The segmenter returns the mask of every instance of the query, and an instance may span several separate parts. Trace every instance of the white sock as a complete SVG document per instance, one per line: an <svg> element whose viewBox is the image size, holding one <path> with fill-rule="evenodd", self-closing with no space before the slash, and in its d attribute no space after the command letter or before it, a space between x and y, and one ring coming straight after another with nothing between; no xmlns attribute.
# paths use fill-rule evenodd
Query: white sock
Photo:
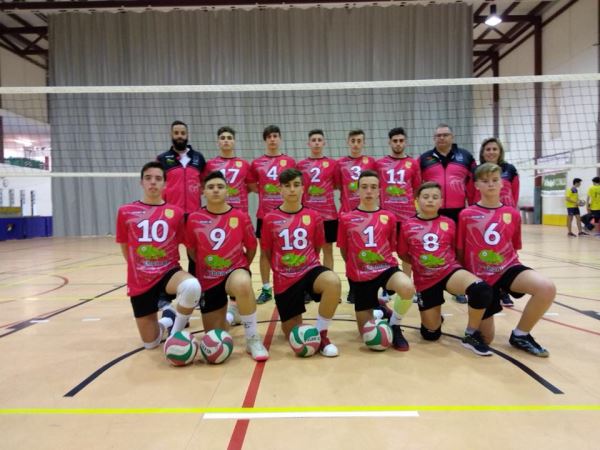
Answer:
<svg viewBox="0 0 600 450"><path fill-rule="evenodd" d="M514 335L517 336L521 337L522 336L526 336L530 333L520 330L519 328L515 328L513 331Z"/></svg>
<svg viewBox="0 0 600 450"><path fill-rule="evenodd" d="M177 312L175 320L171 331L171 335L172 335L179 331L183 330L188 322L190 317L191 317L191 314L187 315L185 315L179 312Z"/></svg>
<svg viewBox="0 0 600 450"><path fill-rule="evenodd" d="M231 324L232 326L234 319L234 315L232 313L228 312L226 314L226 320L230 326Z"/></svg>
<svg viewBox="0 0 600 450"><path fill-rule="evenodd" d="M167 316L159 318L158 320L159 324L163 326L166 330L167 329L173 326L173 320L169 317L165 317Z"/></svg>
<svg viewBox="0 0 600 450"><path fill-rule="evenodd" d="M268 282L263 284L262 289L267 290L271 289L271 287L270 282L269 284Z"/></svg>
<svg viewBox="0 0 600 450"><path fill-rule="evenodd" d="M373 319L375 320L379 320L383 319L384 316L383 311L382 311L379 309L374 309L373 312Z"/></svg>
<svg viewBox="0 0 600 450"><path fill-rule="evenodd" d="M326 330L327 330L329 325L331 321L331 319L327 319L323 317L319 314L317 314L317 321L315 326L319 332Z"/></svg>
<svg viewBox="0 0 600 450"><path fill-rule="evenodd" d="M400 315L395 311L393 311L393 313L390 319L389 320L389 324L390 326L395 325L399 325L402 319L402 316Z"/></svg>
<svg viewBox="0 0 600 450"><path fill-rule="evenodd" d="M257 333L257 326L256 311L249 315L240 315L241 321L244 327L244 332L246 339L255 336Z"/></svg>

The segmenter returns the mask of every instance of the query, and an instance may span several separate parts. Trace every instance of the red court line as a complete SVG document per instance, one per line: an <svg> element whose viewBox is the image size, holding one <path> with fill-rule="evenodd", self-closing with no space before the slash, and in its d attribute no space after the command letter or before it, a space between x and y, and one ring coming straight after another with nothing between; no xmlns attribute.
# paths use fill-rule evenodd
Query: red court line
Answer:
<svg viewBox="0 0 600 450"><path fill-rule="evenodd" d="M250 408L254 406L260 383L265 366L265 362L257 362L252 376L246 392L242 407L246 408ZM228 445L228 450L241 450L242 448L249 423L248 419L237 420ZM278 321L278 311L275 306L271 319L264 341L265 348L269 349L273 338L275 329Z"/></svg>
<svg viewBox="0 0 600 450"><path fill-rule="evenodd" d="M546 321L566 327L580 331L600 336L600 333L590 330L561 322L555 320L542 317L542 320ZM514 312L522 313L523 311L513 307L509 307L511 308L503 308L504 311L509 310L516 311Z"/></svg>

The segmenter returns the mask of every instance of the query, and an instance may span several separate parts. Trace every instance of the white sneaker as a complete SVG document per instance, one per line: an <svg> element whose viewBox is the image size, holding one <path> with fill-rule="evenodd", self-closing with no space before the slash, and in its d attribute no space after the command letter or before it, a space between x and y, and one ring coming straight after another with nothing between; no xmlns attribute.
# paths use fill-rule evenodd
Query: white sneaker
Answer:
<svg viewBox="0 0 600 450"><path fill-rule="evenodd" d="M239 309L236 303L230 302L229 302L227 310L226 318L227 322L231 325L237 325L241 324L241 319L239 311Z"/></svg>
<svg viewBox="0 0 600 450"><path fill-rule="evenodd" d="M326 331L321 331L320 336L321 334L321 339L320 354L326 357L337 357L339 354L338 348L332 343L327 336Z"/></svg>
<svg viewBox="0 0 600 450"><path fill-rule="evenodd" d="M378 309L374 309L373 312L373 318L377 321L381 319L383 319L384 316L383 311L382 311Z"/></svg>
<svg viewBox="0 0 600 450"><path fill-rule="evenodd" d="M260 361L265 361L269 358L269 354L267 350L263 344L260 335L256 335L246 340L246 350L251 356L253 360Z"/></svg>

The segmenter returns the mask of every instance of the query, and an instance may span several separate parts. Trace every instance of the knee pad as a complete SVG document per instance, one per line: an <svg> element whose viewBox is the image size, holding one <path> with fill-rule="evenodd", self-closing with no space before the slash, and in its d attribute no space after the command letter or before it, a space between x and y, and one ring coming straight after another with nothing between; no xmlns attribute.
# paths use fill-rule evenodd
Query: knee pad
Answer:
<svg viewBox="0 0 600 450"><path fill-rule="evenodd" d="M177 290L177 300L178 304L186 308L195 308L199 302L200 297L201 293L201 288L199 282L196 278L188 278L183 281L178 285Z"/></svg>
<svg viewBox="0 0 600 450"><path fill-rule="evenodd" d="M493 288L483 281L473 283L467 287L466 292L467 297L469 306L475 309L484 309L488 307L492 302L493 298Z"/></svg>
<svg viewBox="0 0 600 450"><path fill-rule="evenodd" d="M434 331L429 330L421 324L420 331L421 334L423 338L424 339L428 341L436 341L440 338L442 333L441 330L441 325Z"/></svg>

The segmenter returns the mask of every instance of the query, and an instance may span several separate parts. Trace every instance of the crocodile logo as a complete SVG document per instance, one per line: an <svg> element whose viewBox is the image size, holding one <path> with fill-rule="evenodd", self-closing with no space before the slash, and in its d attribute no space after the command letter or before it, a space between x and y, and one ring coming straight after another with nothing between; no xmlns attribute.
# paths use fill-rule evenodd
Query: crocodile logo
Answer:
<svg viewBox="0 0 600 450"><path fill-rule="evenodd" d="M492 250L481 250L478 255L479 259L484 262L491 265L497 265L501 264L504 260L504 257L498 253Z"/></svg>
<svg viewBox="0 0 600 450"><path fill-rule="evenodd" d="M326 192L325 189L319 187L314 185L310 185L308 189L308 194L314 196L322 196Z"/></svg>
<svg viewBox="0 0 600 450"><path fill-rule="evenodd" d="M276 185L269 183L268 183L264 185L264 191L269 194L279 194L279 187Z"/></svg>
<svg viewBox="0 0 600 450"><path fill-rule="evenodd" d="M420 255L419 259L422 265L429 268L433 268L443 266L446 262L444 258L440 258L435 256L431 254L424 254Z"/></svg>
<svg viewBox="0 0 600 450"><path fill-rule="evenodd" d="M207 255L204 259L205 264L212 269L227 269L232 265L232 261L228 259L219 257L218 255Z"/></svg>
<svg viewBox="0 0 600 450"><path fill-rule="evenodd" d="M352 182L348 184L348 189L353 192L357 190L358 188L358 182L356 181L352 181Z"/></svg>
<svg viewBox="0 0 600 450"><path fill-rule="evenodd" d="M401 196L405 194L406 190L403 188L393 185L391 185L386 188L386 193L390 195L391 196Z"/></svg>
<svg viewBox="0 0 600 450"><path fill-rule="evenodd" d="M381 262L385 261L384 260L383 256L376 252L370 251L372 250L362 250L358 253L358 257L363 263L368 264L373 264Z"/></svg>
<svg viewBox="0 0 600 450"><path fill-rule="evenodd" d="M305 263L306 259L306 256L293 253L286 253L281 257L281 261L285 266L292 267L297 267Z"/></svg>
<svg viewBox="0 0 600 450"><path fill-rule="evenodd" d="M229 196L235 196L239 195L239 189L238 189L234 187L228 186L227 188L227 192Z"/></svg>
<svg viewBox="0 0 600 450"><path fill-rule="evenodd" d="M165 250L155 247L152 245L143 245L137 248L136 253L140 256L148 260L157 260L161 258L164 258L166 254Z"/></svg>

